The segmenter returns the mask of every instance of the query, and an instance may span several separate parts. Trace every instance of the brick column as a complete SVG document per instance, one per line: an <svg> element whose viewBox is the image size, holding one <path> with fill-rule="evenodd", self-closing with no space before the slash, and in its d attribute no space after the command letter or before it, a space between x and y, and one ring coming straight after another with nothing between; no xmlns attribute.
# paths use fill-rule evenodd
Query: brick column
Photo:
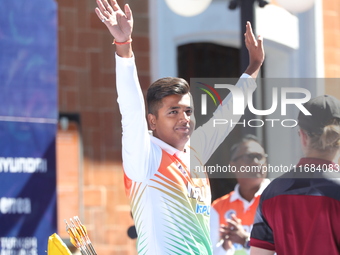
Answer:
<svg viewBox="0 0 340 255"><path fill-rule="evenodd" d="M84 217L82 221L87 228L94 246L100 255L136 255L135 241L128 238L127 230L133 223L123 184L123 173L121 163L121 118L116 100L117 96L115 86L115 65L114 58L115 48L112 44L112 38L107 29L97 17L94 11L97 3L93 0L57 0L59 15L59 111L65 113L79 113L81 121L81 137L83 144L84 160L83 165L84 187ZM140 0L130 0L128 2L133 11L135 24L133 35L133 45L140 77L141 85L144 89L150 85L148 2ZM123 1L119 1L122 7ZM58 205L64 207L68 205Z"/></svg>

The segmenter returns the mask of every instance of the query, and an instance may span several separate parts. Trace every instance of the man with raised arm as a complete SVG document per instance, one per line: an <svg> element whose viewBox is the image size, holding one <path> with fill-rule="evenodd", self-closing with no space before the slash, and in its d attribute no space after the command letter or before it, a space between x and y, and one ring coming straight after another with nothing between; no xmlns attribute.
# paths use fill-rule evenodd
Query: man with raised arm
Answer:
<svg viewBox="0 0 340 255"><path fill-rule="evenodd" d="M133 18L131 10L127 4L122 11L116 1L97 0L96 15L107 27L113 37L116 48L116 82L119 106L122 117L123 136L122 141L122 153L125 176L125 185L129 198L138 236L137 245L138 254L156 255L171 254L187 254L212 255L211 242L209 236L209 216L211 199L209 181L205 172L197 172L194 165L203 166L217 147L222 142L232 129L224 126L213 128L211 120L194 131L195 123L193 116L193 107L188 83L183 79L170 77L159 79L150 86L147 92L147 100L148 112L146 122L143 95L139 84L132 47L132 38ZM250 63L237 85L245 94L256 89L255 79L264 60L264 55L262 39L256 40L248 23L245 38L250 57ZM241 116L232 116L232 96L228 96L213 114L215 118L231 117L235 123ZM148 130L148 124L152 132L151 136Z"/></svg>

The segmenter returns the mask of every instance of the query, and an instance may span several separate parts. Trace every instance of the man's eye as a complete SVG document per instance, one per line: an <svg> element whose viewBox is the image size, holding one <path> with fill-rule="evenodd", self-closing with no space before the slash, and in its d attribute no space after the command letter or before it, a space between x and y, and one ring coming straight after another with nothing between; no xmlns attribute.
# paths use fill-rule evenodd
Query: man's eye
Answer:
<svg viewBox="0 0 340 255"><path fill-rule="evenodd" d="M170 114L176 114L177 112L178 111L174 110L170 112L168 113Z"/></svg>
<svg viewBox="0 0 340 255"><path fill-rule="evenodd" d="M186 113L189 117L191 115L193 111L191 110L187 110Z"/></svg>

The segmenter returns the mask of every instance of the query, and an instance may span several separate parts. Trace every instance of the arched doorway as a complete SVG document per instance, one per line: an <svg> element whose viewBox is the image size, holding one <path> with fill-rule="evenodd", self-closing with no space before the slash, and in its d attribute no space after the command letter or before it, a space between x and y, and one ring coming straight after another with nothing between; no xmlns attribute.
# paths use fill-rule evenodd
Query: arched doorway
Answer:
<svg viewBox="0 0 340 255"><path fill-rule="evenodd" d="M178 77L181 77L185 79L189 82L191 78L232 78L239 77L240 73L239 63L240 55L240 49L220 45L212 43L203 43L191 43L179 46L177 49L177 69ZM206 165L219 163L221 165L229 163L229 152L231 147L241 135L242 130L236 127L215 152L207 163ZM228 193L233 190L237 179L228 177L229 178L210 178L212 197L212 201ZM197 127L204 123L196 123Z"/></svg>

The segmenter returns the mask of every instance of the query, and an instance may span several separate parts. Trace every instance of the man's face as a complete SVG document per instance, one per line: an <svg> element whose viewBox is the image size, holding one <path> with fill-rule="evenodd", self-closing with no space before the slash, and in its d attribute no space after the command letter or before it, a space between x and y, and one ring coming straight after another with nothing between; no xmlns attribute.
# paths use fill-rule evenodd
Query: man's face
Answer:
<svg viewBox="0 0 340 255"><path fill-rule="evenodd" d="M193 114L192 100L189 93L184 95L171 95L163 98L161 108L159 108L157 118L155 115L149 114L148 117L150 127L153 131L153 135L158 138L170 145L180 150L183 150L184 146L189 139L193 131L195 126L195 122Z"/></svg>
<svg viewBox="0 0 340 255"><path fill-rule="evenodd" d="M236 177L239 183L243 183L251 186L255 185L259 185L267 174L260 171L255 170L261 170L261 166L266 165L266 155L262 146L254 141L248 141L241 144L237 149L233 158L234 158L230 165L236 166L237 170ZM251 169L254 171L245 171Z"/></svg>

